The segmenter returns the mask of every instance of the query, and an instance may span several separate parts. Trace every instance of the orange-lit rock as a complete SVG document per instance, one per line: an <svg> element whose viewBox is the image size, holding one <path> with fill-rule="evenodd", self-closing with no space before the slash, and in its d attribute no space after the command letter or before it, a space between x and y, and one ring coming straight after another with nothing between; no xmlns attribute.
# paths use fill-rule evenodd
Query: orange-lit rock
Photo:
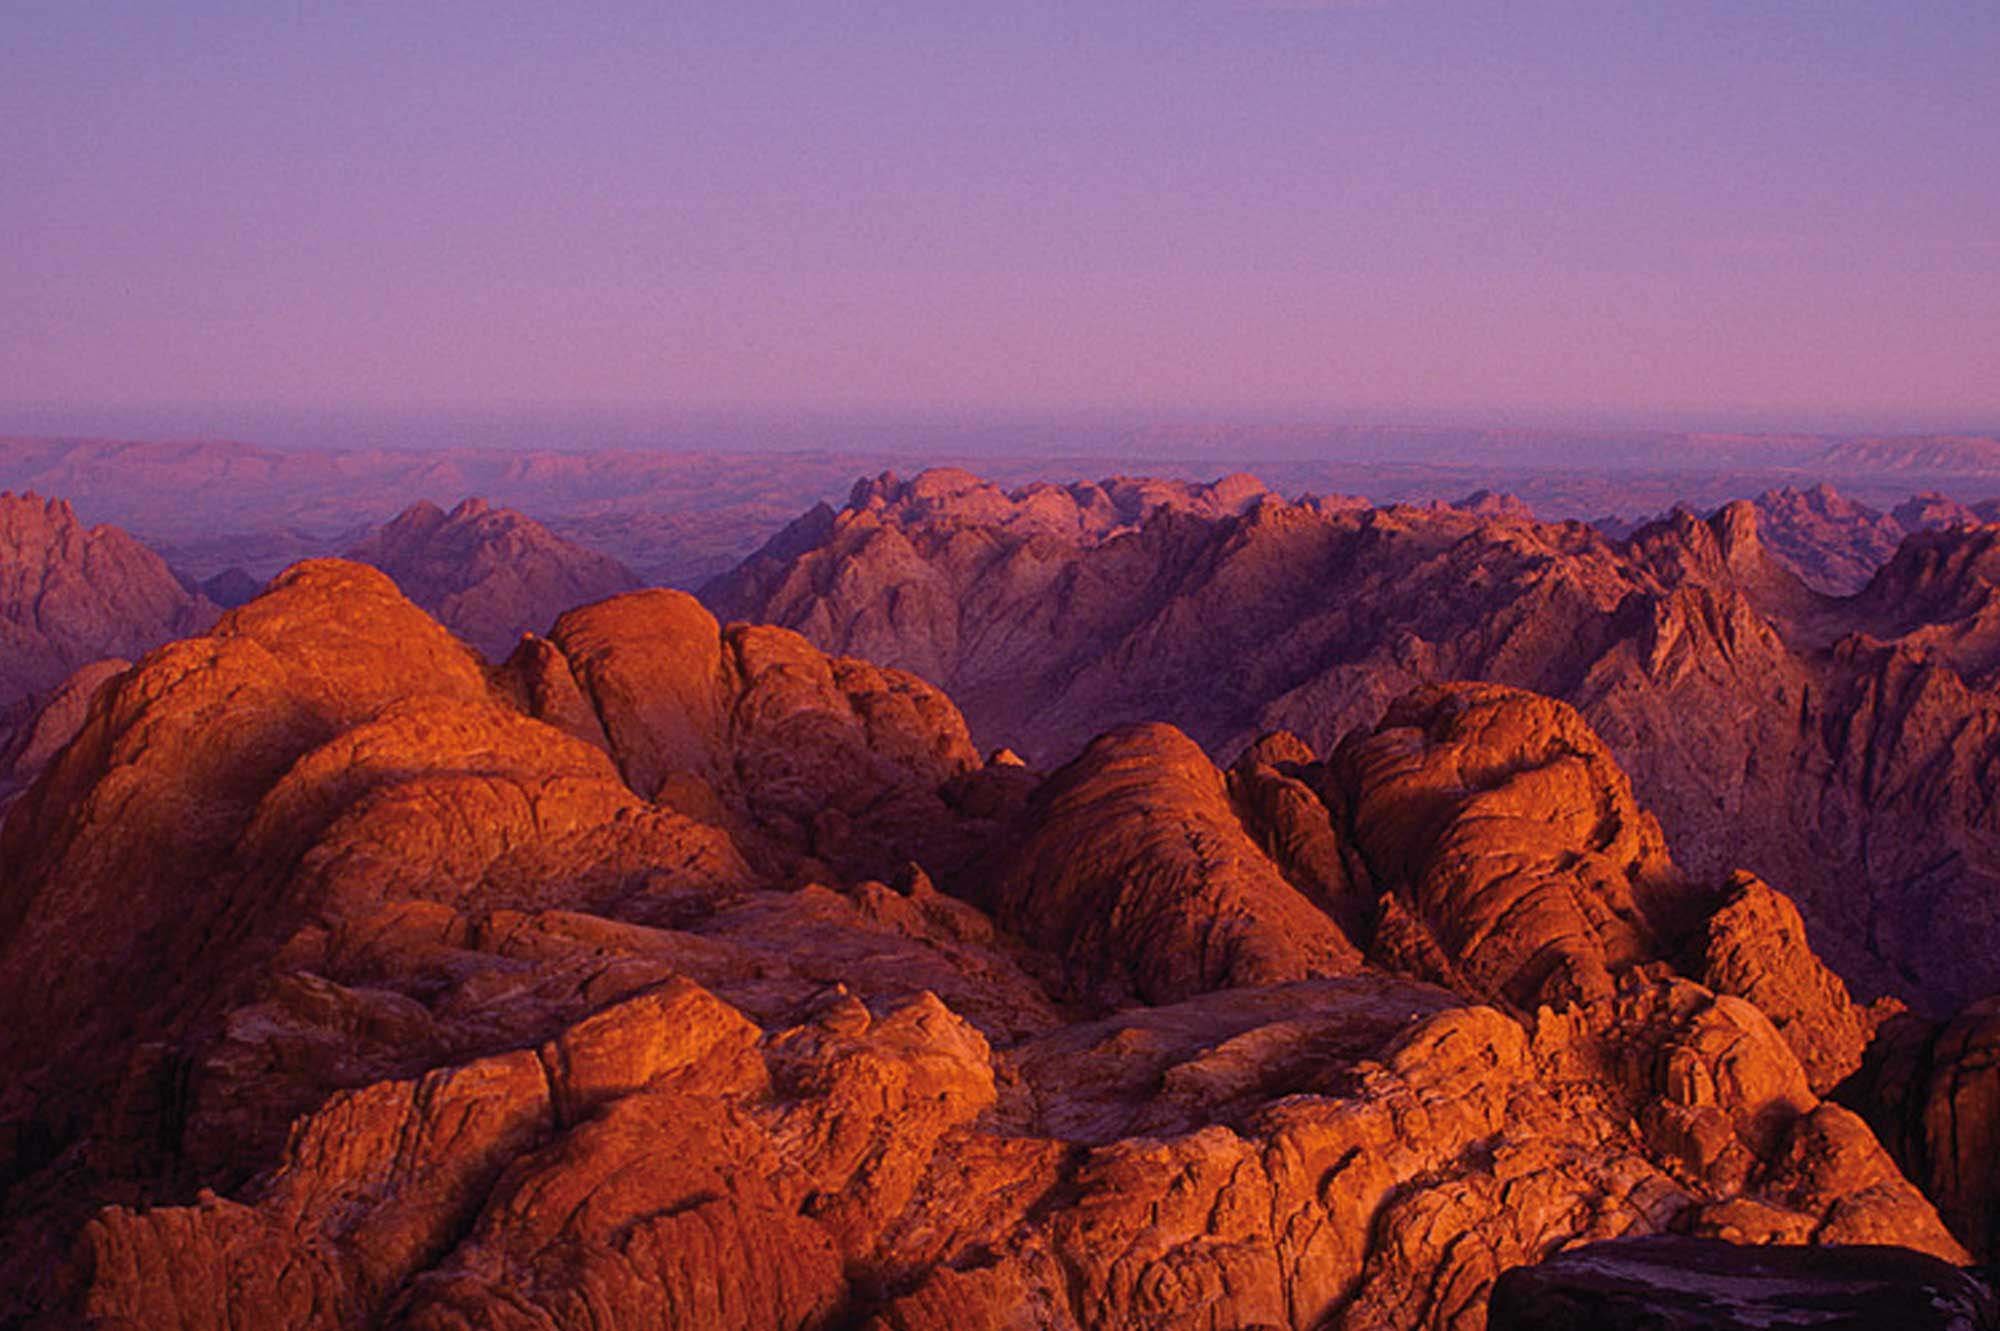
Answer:
<svg viewBox="0 0 2000 1331"><path fill-rule="evenodd" d="M302 565L206 635L159 650L104 685L81 727L0 829L0 1164L0 1317L130 1327L814 1327L1478 1327L1498 1274L1582 1240L1683 1231L1757 1243L1889 1242L1961 1261L1966 1255L1861 1119L1815 1089L1851 1056L1857 1018L1776 891L1746 879L1713 886L1678 869L1614 760L1572 708L1522 691L1470 684L1420 690L1324 762L1299 740L1268 737L1227 775L1170 726L1115 729L1046 781L1024 766L979 763L952 703L910 676L825 656L790 632L719 626L686 596L644 592L581 609L492 669L365 567Z"/></svg>
<svg viewBox="0 0 2000 1331"><path fill-rule="evenodd" d="M1193 742L1168 726L1118 730L1099 739L1037 792L1026 818L1030 827L994 897L995 916L1031 943L1065 958L1075 990L1132 994L1150 1002L1171 1001L1210 989L1350 973L1360 967L1359 951L1328 916L1291 885L1251 839L1230 805L1225 780Z"/></svg>
<svg viewBox="0 0 2000 1331"><path fill-rule="evenodd" d="M1726 886L1724 902L1706 922L1701 979L1716 991L1746 997L1770 1017L1799 1058L1817 1092L1826 1093L1861 1066L1863 1055L1889 1006L1867 1011L1854 1004L1845 985L1812 952L1797 907L1786 897L1750 874L1739 874Z"/></svg>
<svg viewBox="0 0 2000 1331"><path fill-rule="evenodd" d="M690 595L656 590L620 597L565 614L550 635L598 719L620 769L633 790L680 808L714 813L767 868L810 861L883 878L935 850L948 863L956 853L938 787L980 765L957 710L943 695L913 677L853 660L828 658L792 632L732 625L726 632ZM574 711L566 706L548 715L559 725Z"/></svg>
<svg viewBox="0 0 2000 1331"><path fill-rule="evenodd" d="M1560 703L1496 686L1461 685L1420 690L1394 705L1373 735L1350 742L1336 762L1352 796L1353 833L1379 885L1394 895L1476 993L1530 1010L1539 1004L1608 1000L1614 972L1659 955L1697 907L1694 890L1671 864L1656 820L1639 809L1624 775L1575 710Z"/></svg>

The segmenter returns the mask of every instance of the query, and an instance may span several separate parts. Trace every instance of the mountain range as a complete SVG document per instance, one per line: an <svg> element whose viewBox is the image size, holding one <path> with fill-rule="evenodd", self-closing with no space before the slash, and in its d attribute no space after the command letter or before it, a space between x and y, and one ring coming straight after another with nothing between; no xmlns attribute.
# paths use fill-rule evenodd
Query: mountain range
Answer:
<svg viewBox="0 0 2000 1331"><path fill-rule="evenodd" d="M283 448L215 439L0 438L0 487L64 496L91 522L118 524L199 583L237 567L259 584L297 559L342 553L425 494L448 504L476 494L632 568L646 584L694 588L734 567L803 510L843 495L854 477L891 467L959 465L1014 487L1055 476L1095 474L1109 456L1128 474L1192 480L1250 469L1287 495L1355 493L1381 504L1451 501L1477 490L1516 494L1542 517L1627 520L1684 505L1704 512L1734 498L1831 481L1847 496L1886 510L1916 491L1934 490L1968 505L1995 495L2000 441L1984 437L1920 436L1894 438L1597 430L1472 429L1187 421L1109 425L1084 421L981 423L928 420L859 430L803 421L675 435L671 448L610 447L586 430L562 447L482 445L449 432L421 447L386 444L375 429L342 446Z"/></svg>
<svg viewBox="0 0 2000 1331"><path fill-rule="evenodd" d="M786 629L720 625L683 593L638 592L574 611L491 667L362 565L305 563L204 635L167 646L103 686L82 725L0 829L0 974L9 1310L118 1326L879 1326L1476 1326L1498 1273L1584 1240L1676 1231L1742 1243L1889 1242L1962 1263L1969 1255L1860 1116L1825 1097L1859 1066L1883 1011L1857 1007L1813 953L1786 897L1750 875L1690 875L1576 710L1498 684L1418 687L1328 758L1287 734L1265 737L1225 772L1170 725L1114 726L1049 778L977 756L949 699L913 676L822 653Z"/></svg>
<svg viewBox="0 0 2000 1331"><path fill-rule="evenodd" d="M1204 513L1193 500L1158 502L1138 526L1078 528L1025 516L1095 503L1094 493L1046 488L1007 493L966 473L862 484L842 511L814 510L704 595L721 616L793 627L820 646L911 670L954 694L979 743L1060 764L1107 724L1169 720L1225 761L1266 730L1289 729L1323 752L1381 716L1392 699L1424 684L1473 678L1530 689L1574 704L1625 766L1682 858L1704 873L1745 865L1797 892L1820 945L1855 984L1943 1013L2000 988L1999 866L1992 851L1996 701L1991 689L2000 598L1992 527L1944 527L1910 536L1857 594L1840 598L1816 592L1763 545L1757 507L1738 501L1704 521L1680 511L1616 541L1581 523L1541 523L1506 505L1370 507L1236 491L1239 514Z"/></svg>
<svg viewBox="0 0 2000 1331"><path fill-rule="evenodd" d="M92 622L118 632L34 638L0 745L0 1321L27 1326L268 1327L1481 1327L1536 1327L1611 1281L1657 1325L1696 1280L1768 1309L1810 1297L1914 1327L1990 1315L1991 1293L1955 1268L2000 1255L1993 827L2000 526L1941 494L1880 511L1811 487L1607 531L1492 492L1412 505L1278 495L1250 475L1003 486L951 468L856 483L843 507L813 506L696 601L507 509L419 504L351 540L358 557L296 564L220 613L135 540L44 500L5 500L6 623ZM1829 1265L1778 1248L1891 1244Z"/></svg>

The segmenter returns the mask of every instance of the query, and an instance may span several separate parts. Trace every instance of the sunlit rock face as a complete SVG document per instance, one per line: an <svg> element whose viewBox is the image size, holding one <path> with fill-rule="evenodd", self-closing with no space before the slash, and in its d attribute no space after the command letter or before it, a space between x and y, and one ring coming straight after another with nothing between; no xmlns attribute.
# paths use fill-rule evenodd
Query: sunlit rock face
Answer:
<svg viewBox="0 0 2000 1331"><path fill-rule="evenodd" d="M1328 753L1288 734L1263 736L1225 773L1173 726L1112 729L1054 774L979 757L951 700L910 674L825 655L789 631L721 625L688 596L639 592L575 610L491 666L367 567L330 560L294 567L258 599L109 679L0 831L0 1138L3 1316L122 1327L1347 1327L1478 1328L1498 1275L1586 1240L1676 1232L1753 1245L1894 1243L1958 1263L1968 1255L1859 1116L1823 1097L1857 1065L1876 1022L1819 963L1777 887L1683 870L1610 751L1568 704L1492 684L1420 688Z"/></svg>
<svg viewBox="0 0 2000 1331"><path fill-rule="evenodd" d="M1816 950L1866 997L1893 996L1939 1018L2000 987L2000 853L1991 831L2000 806L2000 590L1994 526L1951 524L1935 504L1898 519L1860 508L1827 491L1775 492L1701 519L1679 511L1615 541L1577 523L1545 523L1489 497L1461 505L1369 507L1345 500L1289 502L1244 486L1229 505L1181 494L1111 523L1087 515L1123 511L1085 489L1003 492L958 472L860 486L845 510L818 509L705 594L721 615L793 627L821 648L911 670L948 690L964 709L975 741L1057 767L1116 725L1168 721L1225 763L1263 732L1289 729L1323 754L1422 685L1473 679L1532 690L1573 704L1658 819L1675 861L1705 880L1745 869L1795 895Z"/></svg>

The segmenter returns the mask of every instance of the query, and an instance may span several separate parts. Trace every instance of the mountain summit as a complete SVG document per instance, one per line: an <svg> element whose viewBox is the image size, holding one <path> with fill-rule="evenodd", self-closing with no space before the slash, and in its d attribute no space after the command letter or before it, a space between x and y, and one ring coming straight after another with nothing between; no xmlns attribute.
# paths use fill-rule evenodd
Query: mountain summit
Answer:
<svg viewBox="0 0 2000 1331"><path fill-rule="evenodd" d="M615 560L554 535L540 523L514 510L494 507L470 497L448 512L427 501L416 503L351 548L347 557L381 568L411 598L435 614L443 624L496 660L505 656L524 633L544 630L564 609L638 587L639 578Z"/></svg>
<svg viewBox="0 0 2000 1331"><path fill-rule="evenodd" d="M218 613L206 600L185 590L160 557L115 526L85 526L67 501L0 492L0 706L54 688L78 668L98 659L135 657L167 640L202 630Z"/></svg>

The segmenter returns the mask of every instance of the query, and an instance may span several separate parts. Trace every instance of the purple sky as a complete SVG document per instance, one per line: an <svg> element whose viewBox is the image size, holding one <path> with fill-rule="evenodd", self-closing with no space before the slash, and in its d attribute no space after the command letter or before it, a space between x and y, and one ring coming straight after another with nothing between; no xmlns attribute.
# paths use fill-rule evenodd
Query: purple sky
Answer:
<svg viewBox="0 0 2000 1331"><path fill-rule="evenodd" d="M7 0L0 13L0 402L129 408L139 404L961 406L1729 414L1906 425L2000 426L2000 7L1991 0L1575 0L1067 0L1053 4L655 3L638 0Z"/></svg>

